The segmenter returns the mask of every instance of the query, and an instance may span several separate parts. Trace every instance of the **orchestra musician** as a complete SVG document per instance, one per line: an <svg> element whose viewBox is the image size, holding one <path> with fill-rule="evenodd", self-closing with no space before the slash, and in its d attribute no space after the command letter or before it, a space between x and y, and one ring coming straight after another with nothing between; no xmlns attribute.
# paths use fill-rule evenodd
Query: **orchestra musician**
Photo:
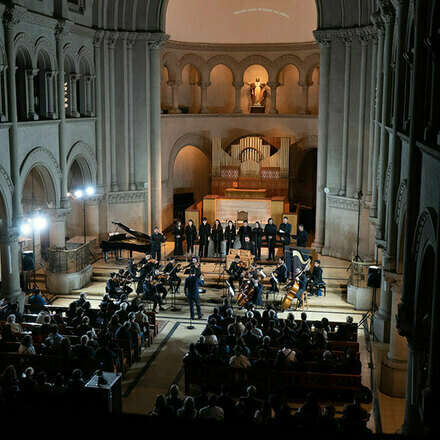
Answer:
<svg viewBox="0 0 440 440"><path fill-rule="evenodd" d="M203 277L199 276L196 272L191 272L185 281L184 290L189 302L190 312L191 319L195 319L194 314L194 303L197 309L198 319L202 319L203 317L201 310L200 303L199 289L204 286L204 282Z"/></svg>
<svg viewBox="0 0 440 440"><path fill-rule="evenodd" d="M240 256L236 255L227 272L230 276L229 277L229 282L232 288L234 288L234 281L238 281L240 286L241 283L242 273L244 269L241 267L240 262Z"/></svg>
<svg viewBox="0 0 440 440"><path fill-rule="evenodd" d="M301 308L302 306L302 294L306 291L307 283L307 278L304 271L303 272L300 268L296 268L295 273L295 277L298 281L299 285L299 288L295 296L298 300L298 304L297 308Z"/></svg>
<svg viewBox="0 0 440 440"><path fill-rule="evenodd" d="M246 236L250 238L251 240L252 234L252 229L249 225L247 220L244 220L243 224L239 229L238 233L240 240L242 250L245 242L245 238Z"/></svg>
<svg viewBox="0 0 440 440"><path fill-rule="evenodd" d="M187 274L193 273L197 275L199 278L201 275L201 270L199 261L197 256L193 256L189 265L184 268L184 273Z"/></svg>
<svg viewBox="0 0 440 440"><path fill-rule="evenodd" d="M194 246L195 242L197 239L197 231L192 219L188 219L188 224L185 228L185 234L187 246L187 253L193 255L194 253Z"/></svg>
<svg viewBox="0 0 440 440"><path fill-rule="evenodd" d="M174 293L178 293L180 287L181 281L180 277L177 276L177 272L179 271L175 258L171 257L169 260L168 264L166 265L164 269L164 273L168 275L168 279L169 285L171 289Z"/></svg>
<svg viewBox="0 0 440 440"><path fill-rule="evenodd" d="M242 249L245 250L249 250L253 256L254 254L255 256L255 244L251 241L251 237L246 235L245 235L244 239L244 243L242 243Z"/></svg>
<svg viewBox="0 0 440 440"><path fill-rule="evenodd" d="M261 254L262 238L264 231L259 221L256 221L255 226L253 230L253 238L255 245L255 257L257 260L261 260Z"/></svg>
<svg viewBox="0 0 440 440"><path fill-rule="evenodd" d="M183 255L183 243L185 231L181 221L179 219L173 229L175 245L174 251L174 255L180 256Z"/></svg>
<svg viewBox="0 0 440 440"><path fill-rule="evenodd" d="M106 293L108 293L111 298L119 298L123 291L120 287L119 285L118 274L114 272L110 273L110 278L107 280L106 285Z"/></svg>
<svg viewBox="0 0 440 440"><path fill-rule="evenodd" d="M202 222L202 223L199 227L199 257L204 257L205 259L208 255L208 251L209 241L211 233L211 227L207 221L207 217L203 217Z"/></svg>
<svg viewBox="0 0 440 440"><path fill-rule="evenodd" d="M262 296L262 291L263 287L261 282L259 281L257 277L252 277L251 280L252 285L253 283L254 294L252 300L252 301L256 306L260 306L263 305Z"/></svg>
<svg viewBox="0 0 440 440"><path fill-rule="evenodd" d="M291 235L292 227L290 223L288 223L288 217L284 216L283 219L282 223L280 224L278 233L283 246L283 251L285 247L286 246L290 244L290 239Z"/></svg>
<svg viewBox="0 0 440 440"><path fill-rule="evenodd" d="M275 253L276 233L277 233L275 224L273 224L273 219L269 217L268 222L265 226L264 231L268 245L268 260L274 260L275 258Z"/></svg>
<svg viewBox="0 0 440 440"><path fill-rule="evenodd" d="M214 244L214 257L220 257L221 255L221 243L223 240L224 235L223 233L223 229L219 220L217 218L211 232L211 236Z"/></svg>
<svg viewBox="0 0 440 440"><path fill-rule="evenodd" d="M152 257L155 258L159 263L161 260L161 244L166 241L165 236L161 233L160 233L159 229L156 225L153 229L153 232L151 236L151 249Z"/></svg>
<svg viewBox="0 0 440 440"><path fill-rule="evenodd" d="M166 310L162 306L163 302L161 296L159 295L153 282L153 276L149 275L143 282L142 295L142 299L153 302L153 312L157 314L157 306L159 303L159 310L162 311Z"/></svg>
<svg viewBox="0 0 440 440"><path fill-rule="evenodd" d="M134 281L137 281L137 268L133 258L129 258L128 261L127 267L127 271L130 275Z"/></svg>
<svg viewBox="0 0 440 440"><path fill-rule="evenodd" d="M226 241L226 255L230 254L229 253L230 248L233 248L236 236L236 230L235 226L231 220L229 220L224 232L224 237Z"/></svg>
<svg viewBox="0 0 440 440"><path fill-rule="evenodd" d="M287 279L287 267L285 263L284 257L280 257L279 259L279 263L275 270L273 272L278 281L278 285L280 283L285 283ZM279 292L278 286L276 281L275 281L273 277L271 277L271 291L275 293L275 292Z"/></svg>
<svg viewBox="0 0 440 440"><path fill-rule="evenodd" d="M166 275L159 272L159 269L155 269L153 276L154 285L156 289L156 292L160 295L162 300L166 300L165 299L167 295L167 290L164 285L164 282L166 278Z"/></svg>
<svg viewBox="0 0 440 440"><path fill-rule="evenodd" d="M322 288L324 288L325 284L322 277L323 272L321 267L320 266L320 260L315 260L314 265L312 272L310 281L311 285L311 295L315 295L315 291L317 296L322 296Z"/></svg>

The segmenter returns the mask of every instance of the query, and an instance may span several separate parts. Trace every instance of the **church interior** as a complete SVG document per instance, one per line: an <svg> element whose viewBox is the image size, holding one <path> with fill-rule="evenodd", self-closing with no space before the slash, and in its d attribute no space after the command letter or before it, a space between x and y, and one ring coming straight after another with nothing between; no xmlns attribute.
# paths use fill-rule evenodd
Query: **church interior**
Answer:
<svg viewBox="0 0 440 440"><path fill-rule="evenodd" d="M440 430L434 417L435 395L439 392L440 362L436 348L440 335L440 227L440 0L0 0L0 415L44 410L71 418L86 410L98 417L138 417L142 426L216 424L216 428L240 422L244 428L356 435L430 435Z"/></svg>

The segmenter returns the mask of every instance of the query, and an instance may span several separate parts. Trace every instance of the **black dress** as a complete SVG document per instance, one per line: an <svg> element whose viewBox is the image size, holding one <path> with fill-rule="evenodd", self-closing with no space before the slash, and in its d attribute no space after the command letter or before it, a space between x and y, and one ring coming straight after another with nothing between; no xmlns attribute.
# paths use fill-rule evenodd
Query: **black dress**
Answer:
<svg viewBox="0 0 440 440"><path fill-rule="evenodd" d="M231 229L228 225L225 229L224 233L224 237L226 241L226 255L230 254L229 253L230 248L233 248L235 239L236 237L236 229L234 224Z"/></svg>
<svg viewBox="0 0 440 440"><path fill-rule="evenodd" d="M255 255L256 259L260 260L261 259L261 255L262 237L264 232L262 227L257 227L253 229L253 237L255 245Z"/></svg>
<svg viewBox="0 0 440 440"><path fill-rule="evenodd" d="M211 234L211 228L209 224L209 223L204 224L202 223L199 227L199 235L200 239L199 248L199 257L204 257L206 258L208 256L208 252L209 238Z"/></svg>
<svg viewBox="0 0 440 440"><path fill-rule="evenodd" d="M264 230L264 234L266 237L268 245L269 254L268 259L273 260L275 256L275 252L276 234L277 232L275 224L266 224Z"/></svg>
<svg viewBox="0 0 440 440"><path fill-rule="evenodd" d="M213 227L211 232L211 236L214 244L214 254L220 254L221 252L221 243L223 240L223 229L220 224L218 227Z"/></svg>
<svg viewBox="0 0 440 440"><path fill-rule="evenodd" d="M185 229L184 231L184 227L182 224L179 228L176 224L173 231L174 235L175 246L174 251L174 255L183 255L183 244Z"/></svg>

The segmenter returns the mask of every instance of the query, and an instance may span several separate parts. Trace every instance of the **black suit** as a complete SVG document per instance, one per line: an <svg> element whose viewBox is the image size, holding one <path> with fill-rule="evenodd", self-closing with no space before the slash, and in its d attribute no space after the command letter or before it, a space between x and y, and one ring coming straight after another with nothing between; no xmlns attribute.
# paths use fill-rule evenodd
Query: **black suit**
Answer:
<svg viewBox="0 0 440 440"><path fill-rule="evenodd" d="M211 235L214 245L214 254L220 254L221 252L221 243L223 240L223 229L220 225L218 228L214 227L212 228Z"/></svg>
<svg viewBox="0 0 440 440"><path fill-rule="evenodd" d="M277 233L275 224L266 224L264 230L264 234L266 238L268 245L269 254L268 259L272 259L273 260L275 256L275 251L276 235Z"/></svg>
<svg viewBox="0 0 440 440"><path fill-rule="evenodd" d="M229 275L230 275L229 280L230 285L234 288L234 281L240 281L241 277L241 272L242 274L243 269L239 267L238 263L234 260L227 271Z"/></svg>
<svg viewBox="0 0 440 440"><path fill-rule="evenodd" d="M231 229L229 225L225 228L224 233L224 237L226 241L226 255L230 254L229 253L230 248L233 248L234 243L236 235L236 229L234 225L233 224Z"/></svg>
<svg viewBox="0 0 440 440"><path fill-rule="evenodd" d="M284 222L280 224L279 230L284 232L279 232L280 239L283 245L283 247L290 244L290 236L292 229L292 227L290 223L284 223Z"/></svg>
<svg viewBox="0 0 440 440"><path fill-rule="evenodd" d="M307 247L307 242L308 234L306 230L302 230L304 231L298 231L298 235L292 237L295 238L297 242L297 246L302 247Z"/></svg>
<svg viewBox="0 0 440 440"><path fill-rule="evenodd" d="M262 240L263 232L264 234L263 228L259 227L258 229L257 227L253 229L253 235L255 246L255 255L257 260L261 259L261 252Z"/></svg>
<svg viewBox="0 0 440 440"><path fill-rule="evenodd" d="M211 228L209 224L209 223L204 224L203 222L199 227L199 235L200 239L199 248L199 257L205 257L205 259L208 255L208 252L209 238L211 234Z"/></svg>
<svg viewBox="0 0 440 440"><path fill-rule="evenodd" d="M193 254L194 252L194 245L197 239L197 231L195 226L194 224L192 225L187 225L185 228L185 233L187 245L187 252Z"/></svg>
<svg viewBox="0 0 440 440"><path fill-rule="evenodd" d="M159 262L161 259L161 243L165 242L165 239L162 233L153 233L151 236L151 250L152 258L157 259Z"/></svg>

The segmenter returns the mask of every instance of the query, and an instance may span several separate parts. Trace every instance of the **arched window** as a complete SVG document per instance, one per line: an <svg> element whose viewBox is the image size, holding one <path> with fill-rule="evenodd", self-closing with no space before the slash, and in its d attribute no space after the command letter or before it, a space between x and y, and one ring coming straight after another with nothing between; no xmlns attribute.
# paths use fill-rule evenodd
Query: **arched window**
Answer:
<svg viewBox="0 0 440 440"><path fill-rule="evenodd" d="M78 97L79 99L78 106L81 116L85 116L92 117L95 115L94 104L94 81L95 77L92 75L91 70L89 63L86 58L82 57L80 61L79 66L80 71L79 82L79 93Z"/></svg>
<svg viewBox="0 0 440 440"><path fill-rule="evenodd" d="M33 69L32 62L29 52L23 47L18 47L16 54L16 83L18 121L37 120L38 116L35 109L34 77L37 71Z"/></svg>
<svg viewBox="0 0 440 440"><path fill-rule="evenodd" d="M179 101L181 105L181 109L183 113L199 113L201 109L201 94L200 83L201 77L200 73L197 68L190 64L184 66L182 73L182 84L179 90Z"/></svg>
<svg viewBox="0 0 440 440"><path fill-rule="evenodd" d="M55 104L55 92L56 76L53 69L49 55L45 51L41 50L38 55L37 64L38 71L35 80L35 96L36 110L40 119L56 119Z"/></svg>
<svg viewBox="0 0 440 440"><path fill-rule="evenodd" d="M65 103L66 116L70 118L76 118L80 117L80 113L78 111L78 89L79 85L78 83L80 75L76 72L74 62L70 56L66 56L65 59L64 71L65 75L64 83Z"/></svg>

